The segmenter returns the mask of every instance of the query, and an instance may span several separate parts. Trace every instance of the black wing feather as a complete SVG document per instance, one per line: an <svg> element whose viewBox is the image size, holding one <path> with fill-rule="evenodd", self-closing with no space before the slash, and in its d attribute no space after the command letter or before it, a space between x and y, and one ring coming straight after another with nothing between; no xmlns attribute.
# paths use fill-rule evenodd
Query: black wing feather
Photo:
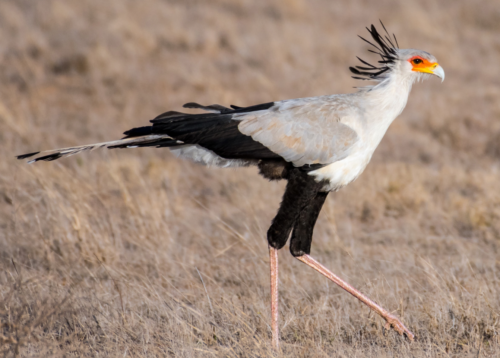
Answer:
<svg viewBox="0 0 500 358"><path fill-rule="evenodd" d="M184 114L177 112L167 112L158 116L152 120L152 126L134 128L124 133L127 138L153 134L166 134L173 139L161 139L136 145L140 147L173 147L185 145L198 145L209 150L226 159L244 159L251 160L274 159L281 159L281 157L250 137L243 134L237 129L240 122L232 119L234 114L244 113L265 110L273 106L274 102L265 103L248 107L241 107L233 106L229 108L218 105L205 106L190 102L183 106L187 108L197 108L212 111L219 109L220 113ZM125 148L126 145L111 147L114 148Z"/></svg>

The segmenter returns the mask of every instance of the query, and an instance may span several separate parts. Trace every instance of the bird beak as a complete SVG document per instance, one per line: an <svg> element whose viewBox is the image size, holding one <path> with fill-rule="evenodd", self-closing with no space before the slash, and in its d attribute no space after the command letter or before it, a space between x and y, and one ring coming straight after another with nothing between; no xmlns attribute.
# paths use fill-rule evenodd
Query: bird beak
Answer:
<svg viewBox="0 0 500 358"><path fill-rule="evenodd" d="M437 63L426 64L424 63L422 67L422 65L413 68L413 71L426 73L435 75L440 78L441 78L443 83L445 76L445 74L443 68Z"/></svg>
<svg viewBox="0 0 500 358"><path fill-rule="evenodd" d="M445 73L442 67L438 64L437 65L432 71L433 74L442 79L442 83L444 81L445 77Z"/></svg>

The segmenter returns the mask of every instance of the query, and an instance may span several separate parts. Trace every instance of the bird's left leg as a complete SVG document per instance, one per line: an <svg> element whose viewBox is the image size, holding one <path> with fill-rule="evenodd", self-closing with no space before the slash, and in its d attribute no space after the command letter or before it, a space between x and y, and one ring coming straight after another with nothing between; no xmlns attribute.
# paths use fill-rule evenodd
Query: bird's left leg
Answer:
<svg viewBox="0 0 500 358"><path fill-rule="evenodd" d="M271 325L273 346L277 351L279 348L278 304L278 250L284 246L301 212L316 196L319 190L323 184L315 182L314 178L297 168L291 168L288 177L288 183L279 210L270 227L267 234L270 258L271 294Z"/></svg>
<svg viewBox="0 0 500 358"><path fill-rule="evenodd" d="M279 322L278 299L278 250L269 245L270 263L270 272L271 294L271 319L272 341L273 347L275 350L279 350Z"/></svg>
<svg viewBox="0 0 500 358"><path fill-rule="evenodd" d="M309 255L311 245L314 226L322 206L328 193L319 192L313 201L307 206L302 211L294 227L290 244L290 250L293 256L302 262L319 272L368 306L386 320L386 330L392 327L401 335L405 334L410 340L414 340L414 335L410 332L398 318L371 300L369 298L341 279L326 268Z"/></svg>

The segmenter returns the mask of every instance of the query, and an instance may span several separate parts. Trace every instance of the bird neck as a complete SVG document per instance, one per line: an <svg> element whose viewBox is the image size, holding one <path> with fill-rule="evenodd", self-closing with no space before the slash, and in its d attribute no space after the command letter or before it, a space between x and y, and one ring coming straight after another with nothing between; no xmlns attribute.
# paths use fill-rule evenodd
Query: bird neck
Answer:
<svg viewBox="0 0 500 358"><path fill-rule="evenodd" d="M365 107L364 106L366 120L363 132L367 142L373 152L382 139L390 125L395 119L402 112L406 105L414 80L408 77L399 75L397 71L393 71L375 86L369 87L364 89Z"/></svg>
<svg viewBox="0 0 500 358"><path fill-rule="evenodd" d="M406 105L415 77L411 75L403 75L396 67L391 73L375 86L371 87L369 91L366 92L370 106L384 116L387 120L391 122L402 112Z"/></svg>

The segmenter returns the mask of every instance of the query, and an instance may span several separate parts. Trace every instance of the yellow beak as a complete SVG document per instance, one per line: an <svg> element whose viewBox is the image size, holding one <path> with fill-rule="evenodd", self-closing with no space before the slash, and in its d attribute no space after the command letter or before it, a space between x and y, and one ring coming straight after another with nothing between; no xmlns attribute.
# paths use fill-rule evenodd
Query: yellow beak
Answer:
<svg viewBox="0 0 500 358"><path fill-rule="evenodd" d="M437 63L434 63L429 66L423 67L414 67L413 71L421 72L426 73L432 74L442 79L442 83L444 81L445 77L445 73L442 67Z"/></svg>

